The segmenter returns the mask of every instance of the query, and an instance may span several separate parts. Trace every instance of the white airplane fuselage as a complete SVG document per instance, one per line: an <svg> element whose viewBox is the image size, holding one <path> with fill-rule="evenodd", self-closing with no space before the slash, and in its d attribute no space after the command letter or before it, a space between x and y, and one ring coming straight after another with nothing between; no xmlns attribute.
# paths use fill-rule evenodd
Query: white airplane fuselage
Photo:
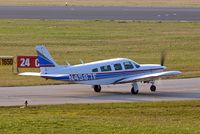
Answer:
<svg viewBox="0 0 200 134"><path fill-rule="evenodd" d="M115 84L120 80L133 76L137 76L154 73L165 71L163 70L167 68L165 67L160 65L154 64L144 64L140 65L137 63L129 59L125 58L117 58L115 59L104 60L100 61L87 63L70 66L61 66L57 67L54 69L49 69L48 73L54 74L67 74L67 76L56 78L50 78L50 79L66 81L77 83L92 85L102 85ZM130 67L130 69L126 69L124 64L128 62L133 65L133 68ZM106 66L110 66L111 67L110 71L104 70L101 68ZM121 65L121 69L116 70L115 66L116 64ZM95 73L93 69L97 69Z"/></svg>

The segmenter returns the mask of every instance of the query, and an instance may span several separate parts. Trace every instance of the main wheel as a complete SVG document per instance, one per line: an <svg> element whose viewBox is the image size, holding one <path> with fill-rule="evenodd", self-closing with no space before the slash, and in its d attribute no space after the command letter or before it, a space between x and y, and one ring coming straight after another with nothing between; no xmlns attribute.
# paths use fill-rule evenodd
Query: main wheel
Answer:
<svg viewBox="0 0 200 134"><path fill-rule="evenodd" d="M153 92L157 91L156 90L156 86L155 85L151 85L150 90Z"/></svg>
<svg viewBox="0 0 200 134"><path fill-rule="evenodd" d="M131 89L131 93L134 94L138 94L139 90L134 88L133 86Z"/></svg>
<svg viewBox="0 0 200 134"><path fill-rule="evenodd" d="M99 85L95 85L93 86L94 88L95 93L96 92L100 92L101 90L101 86Z"/></svg>

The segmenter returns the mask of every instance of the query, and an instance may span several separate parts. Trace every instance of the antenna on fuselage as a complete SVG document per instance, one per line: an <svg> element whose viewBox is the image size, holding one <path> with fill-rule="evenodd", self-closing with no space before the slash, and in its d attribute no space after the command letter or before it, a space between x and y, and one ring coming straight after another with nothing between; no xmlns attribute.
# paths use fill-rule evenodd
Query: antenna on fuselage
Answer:
<svg viewBox="0 0 200 134"><path fill-rule="evenodd" d="M66 60L65 59L65 63L69 66L72 65Z"/></svg>
<svg viewBox="0 0 200 134"><path fill-rule="evenodd" d="M81 64L84 64L84 62L81 58L80 60Z"/></svg>

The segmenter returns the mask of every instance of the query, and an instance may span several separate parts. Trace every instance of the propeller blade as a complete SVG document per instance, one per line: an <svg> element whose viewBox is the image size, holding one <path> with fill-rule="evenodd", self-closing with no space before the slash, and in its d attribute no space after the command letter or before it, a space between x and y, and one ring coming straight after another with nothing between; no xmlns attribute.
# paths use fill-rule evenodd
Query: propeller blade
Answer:
<svg viewBox="0 0 200 134"><path fill-rule="evenodd" d="M164 66L165 61L166 57L166 52L164 51L162 51L161 56L161 61L160 62L161 66Z"/></svg>

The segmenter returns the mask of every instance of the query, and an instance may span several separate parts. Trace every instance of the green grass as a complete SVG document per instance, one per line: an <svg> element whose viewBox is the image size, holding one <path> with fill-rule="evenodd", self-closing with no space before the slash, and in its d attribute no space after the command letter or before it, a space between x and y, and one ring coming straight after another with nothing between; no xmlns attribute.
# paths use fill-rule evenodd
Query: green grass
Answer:
<svg viewBox="0 0 200 134"><path fill-rule="evenodd" d="M33 6L31 5L48 6L65 6L66 2L68 3L68 6L150 6L148 7L157 6L162 6L181 7L199 7L200 5L200 4L199 0L167 0L169 1L163 0L0 0L0 5L26 5Z"/></svg>
<svg viewBox="0 0 200 134"><path fill-rule="evenodd" d="M55 59L60 64L65 64L66 59L72 64L80 63L79 58L87 62L98 60L121 57L126 57L134 60L140 63L160 63L160 54L162 50L167 50L167 56L166 65L169 70L179 70L183 71L183 75L179 76L179 78L194 77L200 76L200 22L156 22L112 21L84 21L44 20L8 20L0 19L0 55L36 55L35 48L36 44L45 44ZM11 73L11 67L4 67L0 66L0 86L38 85L45 84L64 83L60 82L47 81L40 78L16 76ZM27 70L19 70L22 71L32 71L32 69Z"/></svg>
<svg viewBox="0 0 200 134"><path fill-rule="evenodd" d="M88 133L97 134L101 133L106 134L114 133L119 134L130 133L139 134L143 133L154 134L196 134L200 133L200 101L177 101L173 102L160 102L126 103L102 104L75 104L55 105L33 106L23 109L18 108L20 107L0 107L0 133L13 133L17 134L26 133L36 134L71 133L82 133L86 134Z"/></svg>

